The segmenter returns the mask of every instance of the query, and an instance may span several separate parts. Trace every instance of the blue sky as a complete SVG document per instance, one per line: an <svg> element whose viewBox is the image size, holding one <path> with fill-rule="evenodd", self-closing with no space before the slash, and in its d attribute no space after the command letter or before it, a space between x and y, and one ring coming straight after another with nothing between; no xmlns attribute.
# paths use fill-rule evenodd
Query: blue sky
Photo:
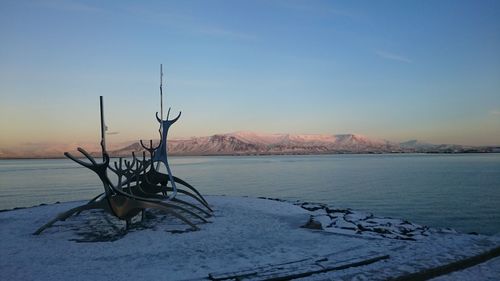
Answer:
<svg viewBox="0 0 500 281"><path fill-rule="evenodd" d="M435 143L482 144L500 144L500 1L80 1L59 0L55 1L0 1L0 145L9 146L19 143L98 141L98 95L105 95L107 122L111 130L120 132L111 139L116 141L153 138L157 129L154 113L159 110L159 64L163 62L166 82L164 106L171 106L174 113L182 109L183 115L171 132L173 137L197 136L243 130L284 133L318 133L323 134L354 133L397 141L419 139Z"/></svg>

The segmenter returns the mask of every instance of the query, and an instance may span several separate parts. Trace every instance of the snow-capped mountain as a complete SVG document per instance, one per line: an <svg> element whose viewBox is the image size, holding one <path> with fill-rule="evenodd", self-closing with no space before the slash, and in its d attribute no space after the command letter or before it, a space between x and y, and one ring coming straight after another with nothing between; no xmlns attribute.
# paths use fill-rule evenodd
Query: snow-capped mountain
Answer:
<svg viewBox="0 0 500 281"><path fill-rule="evenodd" d="M268 134L244 131L208 136L169 140L168 147L170 155L249 155L314 154L351 153L402 153L415 152L424 153L428 152L433 153L487 152L492 152L491 147L473 147L457 145L436 145L414 140L401 143L397 143L384 140L371 138L357 134L341 134L333 135L311 134ZM140 152L144 151L139 143L134 143L119 150L111 151L112 156L129 156L132 151Z"/></svg>
<svg viewBox="0 0 500 281"><path fill-rule="evenodd" d="M169 153L173 155L255 155L278 154L315 154L338 153L377 153L402 152L400 145L384 140L371 139L362 135L352 134L330 135L282 134L266 134L245 131L225 134L219 134L203 137L196 137L185 139L169 140ZM133 151L144 151L137 142L119 150L113 151L112 154L119 155L129 155Z"/></svg>
<svg viewBox="0 0 500 281"><path fill-rule="evenodd" d="M238 132L200 137L194 137L183 139L172 139L168 141L169 154L174 155L250 155L313 154L356 153L452 153L475 152L500 152L500 147L478 147L444 144L436 145L415 140L399 143L376 139L356 134L339 134L335 135L309 134L270 134L242 131ZM40 143L26 144L16 148L0 148L0 158L40 158L63 157L63 152L68 151L78 156L77 147L83 147L96 156L101 155L99 143L48 144ZM108 143L108 150L112 156L130 156L132 152L142 153L143 149L139 142L127 142L123 143ZM152 145L158 145L158 139Z"/></svg>

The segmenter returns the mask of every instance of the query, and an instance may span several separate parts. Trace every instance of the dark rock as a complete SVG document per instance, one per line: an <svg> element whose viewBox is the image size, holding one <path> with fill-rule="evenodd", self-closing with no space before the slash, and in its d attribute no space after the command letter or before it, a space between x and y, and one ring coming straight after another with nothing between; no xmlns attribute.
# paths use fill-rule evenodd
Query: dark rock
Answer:
<svg viewBox="0 0 500 281"><path fill-rule="evenodd" d="M301 226L303 228L314 229L321 230L323 229L321 223L317 221L314 220L313 216L311 216L308 221L305 225Z"/></svg>
<svg viewBox="0 0 500 281"><path fill-rule="evenodd" d="M358 227L359 231L368 231L369 229L364 227L363 225L359 224L357 224L357 229Z"/></svg>
<svg viewBox="0 0 500 281"><path fill-rule="evenodd" d="M301 206L302 208L307 210L310 211L315 211L321 209L326 209L326 207L320 204L313 204L309 203L305 202L307 203L302 203Z"/></svg>
<svg viewBox="0 0 500 281"><path fill-rule="evenodd" d="M389 234L392 233L388 230L384 228L373 228L372 232L373 231L377 233L385 234Z"/></svg>

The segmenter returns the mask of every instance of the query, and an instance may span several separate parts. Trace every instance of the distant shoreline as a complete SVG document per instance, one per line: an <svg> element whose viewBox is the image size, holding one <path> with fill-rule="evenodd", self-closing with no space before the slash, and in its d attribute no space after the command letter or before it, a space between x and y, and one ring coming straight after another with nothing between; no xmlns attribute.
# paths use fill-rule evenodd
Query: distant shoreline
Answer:
<svg viewBox="0 0 500 281"><path fill-rule="evenodd" d="M187 139L174 139L169 141L168 146L169 155L176 156L249 156L272 155L319 155L342 154L378 154L411 153L435 153L439 154L460 153L500 153L500 145L475 146L452 144L433 144L416 140L411 140L404 142L393 142L386 140L371 138L357 134L320 135L316 134L311 135L303 134L267 134L244 131L200 137L194 137ZM55 159L62 158L65 151L76 152L76 146L87 147L91 155L98 157L101 153L101 148L94 143L75 143L35 145L24 146L0 148L0 159ZM107 149L108 154L114 157L130 157L134 151L139 157L142 151L148 153L144 146L138 141L134 140L129 142L117 143ZM158 146L159 142L155 140L151 145Z"/></svg>
<svg viewBox="0 0 500 281"><path fill-rule="evenodd" d="M500 154L500 151L463 151L459 152L347 152L313 153L243 153L239 154L235 153L209 154L174 154L170 153L169 156L178 157L195 157L230 156L228 157L237 156L309 156L332 155L390 155L403 154L434 155L445 155L476 154ZM62 156L56 157L0 157L0 160L34 160L67 159L66 157ZM111 158L125 157L129 156L117 155L118 156L111 155ZM99 157L98 153L90 153L93 155Z"/></svg>

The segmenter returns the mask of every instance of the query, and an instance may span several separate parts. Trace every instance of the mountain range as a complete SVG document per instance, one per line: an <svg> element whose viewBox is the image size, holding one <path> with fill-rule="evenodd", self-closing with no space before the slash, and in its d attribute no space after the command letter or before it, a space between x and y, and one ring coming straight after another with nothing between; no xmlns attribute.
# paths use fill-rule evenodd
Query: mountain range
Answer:
<svg viewBox="0 0 500 281"><path fill-rule="evenodd" d="M356 153L453 153L476 152L496 152L495 147L478 147L444 144L436 145L414 140L401 143L397 143L379 139L370 138L356 134L320 135L322 134L266 134L244 131L239 132L201 137L194 137L187 139L174 139L168 141L169 154L174 155L278 155ZM140 152L145 151L138 142L110 152L114 156L128 156L133 151Z"/></svg>
<svg viewBox="0 0 500 281"><path fill-rule="evenodd" d="M239 132L200 137L194 137L183 139L168 139L168 149L170 155L288 155L358 153L437 153L500 152L500 147L482 146L469 146L445 144L436 145L415 140L398 143L385 140L370 138L356 134L323 135L319 134L268 134L243 131ZM61 158L66 150L75 153L78 146L83 147L94 155L100 155L100 148L98 143L80 144L74 143L68 144L31 143L23 144L16 148L0 148L0 158ZM130 156L132 152L140 153L144 150L138 141L109 144L108 149L111 156ZM153 143L158 146L158 139Z"/></svg>

